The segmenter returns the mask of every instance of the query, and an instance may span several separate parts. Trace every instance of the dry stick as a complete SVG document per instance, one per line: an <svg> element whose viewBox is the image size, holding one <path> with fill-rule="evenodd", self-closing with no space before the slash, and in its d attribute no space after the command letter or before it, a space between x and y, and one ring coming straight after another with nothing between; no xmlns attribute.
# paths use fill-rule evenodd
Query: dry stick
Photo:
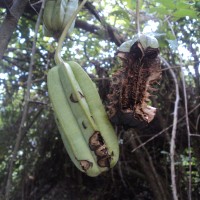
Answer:
<svg viewBox="0 0 200 200"><path fill-rule="evenodd" d="M182 67L179 66L175 66L177 67L170 67L170 69L177 69L176 68L180 69ZM161 69L161 71L164 71L169 70L169 68L164 68L166 69Z"/></svg>
<svg viewBox="0 0 200 200"><path fill-rule="evenodd" d="M174 160L175 152L175 147L176 133L178 118L178 106L180 97L179 94L179 87L178 82L176 76L174 72L171 68L167 61L163 58L161 58L161 59L169 69L170 72L172 77L173 77L174 82L176 91L176 96L174 108L174 114L173 123L171 139L170 146L170 150L171 168L171 172L172 190L173 198L174 200L178 200L177 191L175 176L175 158Z"/></svg>
<svg viewBox="0 0 200 200"><path fill-rule="evenodd" d="M198 126L200 121L200 113L197 118L196 125L195 129L196 127L196 132L198 130ZM191 134L190 133L190 135L191 135Z"/></svg>
<svg viewBox="0 0 200 200"><path fill-rule="evenodd" d="M21 121L17 135L16 142L14 147L13 152L10 158L8 176L5 191L5 200L9 200L12 184L12 175L13 171L14 163L16 160L17 154L20 144L23 133L23 130L27 115L28 110L28 106L29 102L31 85L32 78L32 74L34 62L34 57L36 50L37 33L38 33L40 22L41 22L42 12L44 5L45 0L43 0L43 2L36 24L35 28L35 32L32 49L32 54L29 68L29 72L27 84L27 89L24 100L24 107Z"/></svg>
<svg viewBox="0 0 200 200"><path fill-rule="evenodd" d="M200 135L198 134L190 134L190 136L196 137L200 137Z"/></svg>
<svg viewBox="0 0 200 200"><path fill-rule="evenodd" d="M188 153L189 165L189 169L188 186L188 199L190 200L192 199L191 195L192 197L192 161L191 156L192 158L191 151L191 140L190 135L191 135L189 123L188 110L187 94L186 89L185 79L184 74L182 68L181 66L181 68L181 75L183 88L184 98L185 113L186 117L187 136L188 138ZM180 58L181 65L182 67L182 59Z"/></svg>
<svg viewBox="0 0 200 200"><path fill-rule="evenodd" d="M191 155L191 145L190 130L188 114L188 107L187 96L185 80L183 69L182 59L179 53L178 55L180 62L181 76L183 88L184 100L185 111L186 119L186 124L188 140L188 151L189 149L188 153L189 165L189 169L188 186L188 199L191 200L192 188L191 189L192 185L192 178L191 174L192 170ZM172 26L168 18L167 21L172 33L177 40L176 35Z"/></svg>

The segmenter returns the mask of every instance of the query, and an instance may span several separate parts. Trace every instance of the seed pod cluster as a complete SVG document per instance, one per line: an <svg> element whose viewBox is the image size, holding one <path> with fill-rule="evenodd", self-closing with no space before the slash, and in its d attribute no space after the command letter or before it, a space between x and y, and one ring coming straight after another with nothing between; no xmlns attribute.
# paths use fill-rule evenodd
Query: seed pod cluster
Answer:
<svg viewBox="0 0 200 200"><path fill-rule="evenodd" d="M124 113L132 113L134 118L148 123L153 120L157 109L149 105L150 97L157 89L153 86L158 85L158 81L160 80L161 76L160 58L158 57L159 51L158 46L159 48L158 42L156 38L145 35L140 35L142 36L137 36L133 39L126 42L121 45L118 50L117 55L122 61L123 65L122 69L118 70L113 76L109 94L108 95L109 104L108 107L108 112L111 119L115 116L118 110Z"/></svg>

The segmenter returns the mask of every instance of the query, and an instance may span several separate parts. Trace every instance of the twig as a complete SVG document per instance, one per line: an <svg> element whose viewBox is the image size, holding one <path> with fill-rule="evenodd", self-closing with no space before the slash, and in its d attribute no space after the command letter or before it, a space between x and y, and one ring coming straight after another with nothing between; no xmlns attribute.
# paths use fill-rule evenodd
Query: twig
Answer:
<svg viewBox="0 0 200 200"><path fill-rule="evenodd" d="M188 140L188 155L189 165L189 169L188 186L188 199L191 200L192 188L192 175L191 177L192 171L191 154L191 145L190 130L188 114L188 107L187 96L185 80L183 69L182 59L179 53L178 55L180 62L181 76L183 88L184 100L185 111L186 119L186 124ZM172 33L176 39L177 41L177 38L171 23L170 22L168 18L167 21Z"/></svg>
<svg viewBox="0 0 200 200"><path fill-rule="evenodd" d="M160 71L165 71L171 69L176 69L176 68L180 69L182 67L178 66L175 66L177 67L172 67L163 69Z"/></svg>
<svg viewBox="0 0 200 200"><path fill-rule="evenodd" d="M43 0L43 2L36 24L35 28L35 32L32 49L32 54L29 68L29 72L27 84L27 89L24 100L24 107L21 121L17 135L16 142L14 147L13 152L10 158L8 176L5 191L5 200L9 200L10 196L11 189L12 185L12 175L13 171L14 163L16 160L17 154L21 141L21 140L23 133L24 130L23 130L25 123L28 111L28 106L29 102L31 85L32 79L32 74L34 63L34 58L36 50L37 35L39 28L39 27L41 20L43 8L45 0Z"/></svg>
<svg viewBox="0 0 200 200"><path fill-rule="evenodd" d="M173 123L171 139L170 146L170 150L171 168L171 174L172 188L173 198L174 200L178 200L177 193L176 183L175 174L175 158L174 160L175 152L175 147L176 133L178 118L178 106L180 97L179 94L179 87L178 82L176 76L174 72L171 68L167 61L163 58L162 59L162 60L168 68L170 68L169 70L174 81L176 92L176 98L174 108L174 114Z"/></svg>
<svg viewBox="0 0 200 200"><path fill-rule="evenodd" d="M196 125L196 130L197 132L198 128L200 120L200 113L197 118Z"/></svg>
<svg viewBox="0 0 200 200"><path fill-rule="evenodd" d="M158 133L152 137L141 144L139 145L131 151L132 153L136 151L138 149L144 146L151 141L154 140L154 139L162 134L170 128L173 126L171 125L169 126Z"/></svg>
<svg viewBox="0 0 200 200"><path fill-rule="evenodd" d="M31 81L33 82L31 83L35 83L40 82L45 80L45 76L41 77L43 78L39 78ZM28 81L28 79L26 82L22 83L22 85L27 85Z"/></svg>
<svg viewBox="0 0 200 200"><path fill-rule="evenodd" d="M35 104L39 104L47 106L49 104L46 102L39 101L31 100L30 98L29 103Z"/></svg>
<svg viewBox="0 0 200 200"><path fill-rule="evenodd" d="M190 134L190 136L196 137L200 137L200 135L198 134Z"/></svg>
<svg viewBox="0 0 200 200"><path fill-rule="evenodd" d="M178 57L180 57L181 67L181 76L183 88L184 100L185 111L186 119L187 134L188 138L188 153L189 169L188 186L188 199L190 200L193 198L191 197L192 191L192 163L191 146L191 140L190 135L191 135L189 123L188 110L188 103L187 98L186 85L185 80L184 73L182 69L182 60L180 56Z"/></svg>
<svg viewBox="0 0 200 200"><path fill-rule="evenodd" d="M131 151L132 153L136 151L138 149L144 146L148 143L153 140L157 137L164 133L166 131L170 129L173 125L172 123L171 125L167 127L152 137L144 142L140 145L139 145ZM200 108L200 104L199 104L192 109L190 111L188 114L194 113L192 112L197 109L199 106ZM185 120L186 115L183 116L183 117L178 120L178 123L182 121L184 118ZM189 135L194 136L200 136L200 135L192 134Z"/></svg>
<svg viewBox="0 0 200 200"><path fill-rule="evenodd" d="M121 165L122 165L121 161L118 161L118 166L117 164L118 168L119 176L120 176L122 183L125 188L127 188L127 185L125 180L124 179L123 171Z"/></svg>

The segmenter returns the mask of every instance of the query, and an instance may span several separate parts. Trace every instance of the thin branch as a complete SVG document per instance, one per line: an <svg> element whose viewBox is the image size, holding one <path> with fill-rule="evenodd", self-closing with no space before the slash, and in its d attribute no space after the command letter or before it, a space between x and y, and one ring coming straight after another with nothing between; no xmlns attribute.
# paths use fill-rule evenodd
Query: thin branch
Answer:
<svg viewBox="0 0 200 200"><path fill-rule="evenodd" d="M139 145L131 151L132 153L136 151L138 149L144 146L148 143L156 138L168 130L174 125L172 123L171 125L167 127L155 135L144 142L140 145ZM193 113L196 109L200 107L200 104L199 104L192 109L190 111L188 114L189 114ZM183 117L178 120L178 123L182 121L184 118L185 120L186 115L183 116ZM200 136L200 135L192 134L190 135L193 136Z"/></svg>
<svg viewBox="0 0 200 200"><path fill-rule="evenodd" d="M139 145L131 151L133 153L134 152L140 148L144 146L148 143L156 138L162 134L170 128L173 126L171 125L169 126L158 133L152 137L141 144Z"/></svg>
<svg viewBox="0 0 200 200"><path fill-rule="evenodd" d="M37 101L33 100L29 100L29 103L36 104L38 104L48 106L48 103L46 102Z"/></svg>
<svg viewBox="0 0 200 200"><path fill-rule="evenodd" d="M182 59L179 53L178 55L180 62L181 76L183 88L184 100L185 111L186 119L186 124L188 140L188 153L189 165L189 169L188 186L188 199L191 200L192 188L192 175L191 177L192 171L191 154L191 145L190 130L188 114L188 106L187 97L186 86L184 74L183 69ZM177 41L177 38L171 23L170 22L168 18L167 21L172 33L176 39Z"/></svg>
<svg viewBox="0 0 200 200"><path fill-rule="evenodd" d="M198 134L190 134L190 136L196 137L200 137L200 135Z"/></svg>
<svg viewBox="0 0 200 200"><path fill-rule="evenodd" d="M170 150L171 168L171 174L172 188L173 198L174 200L178 200L177 191L176 183L175 166L175 157L174 159L175 153L175 149L176 133L178 118L178 106L180 97L179 92L179 87L178 82L176 76L174 72L171 68L167 61L163 58L162 59L162 60L169 69L170 72L172 77L173 77L174 82L176 91L176 98L174 108L174 114L173 123L171 139L170 146Z"/></svg>
<svg viewBox="0 0 200 200"><path fill-rule="evenodd" d="M198 128L200 120L200 113L197 118L196 125L195 129L196 127L196 131L198 131Z"/></svg>
<svg viewBox="0 0 200 200"><path fill-rule="evenodd" d="M182 69L182 67L181 68L181 76L183 88L184 98L185 111L186 119L187 134L188 138L188 155L189 165L189 169L188 186L188 199L190 200L193 198L191 197L192 191L192 160L191 156L192 158L191 151L191 140L190 135L191 135L189 123L188 110L188 103L187 98L186 85L185 80L184 73ZM181 65L182 66L182 60L180 57Z"/></svg>
<svg viewBox="0 0 200 200"><path fill-rule="evenodd" d="M160 71L165 71L171 69L178 69L176 68L180 69L182 67L178 66L175 66L177 67L172 67L163 69Z"/></svg>
<svg viewBox="0 0 200 200"><path fill-rule="evenodd" d="M120 176L122 183L125 188L127 188L127 185L125 180L124 179L123 171L121 166L122 164L122 162L120 161L118 161L118 166L117 164L118 168L119 176Z"/></svg>
<svg viewBox="0 0 200 200"><path fill-rule="evenodd" d="M32 52L31 60L30 62L28 79L27 84L27 90L25 96L24 103L24 107L21 121L18 132L15 145L13 151L12 155L10 158L8 175L6 187L5 192L6 190L5 199L5 200L9 200L10 196L11 189L12 185L12 178L14 163L16 161L17 153L18 152L21 141L21 140L23 133L27 115L28 111L28 107L30 95L30 91L32 83L32 73L35 60L34 62L34 60L36 49L37 35L39 28L41 20L43 8L45 0L43 0L43 4L40 10L40 11L35 28L35 33L33 41Z"/></svg>

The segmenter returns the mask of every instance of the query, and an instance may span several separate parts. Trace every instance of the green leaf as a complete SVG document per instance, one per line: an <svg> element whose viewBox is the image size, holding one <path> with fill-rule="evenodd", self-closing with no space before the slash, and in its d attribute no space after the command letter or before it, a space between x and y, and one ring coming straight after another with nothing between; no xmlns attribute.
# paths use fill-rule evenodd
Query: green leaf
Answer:
<svg viewBox="0 0 200 200"><path fill-rule="evenodd" d="M174 0L158 0L160 1L156 1L162 4L164 6L169 9L175 9L176 7Z"/></svg>
<svg viewBox="0 0 200 200"><path fill-rule="evenodd" d="M123 20L130 21L130 19L129 14L125 11L121 10L117 10L112 12L111 11L110 15L114 15L119 19Z"/></svg>
<svg viewBox="0 0 200 200"><path fill-rule="evenodd" d="M189 5L187 3L181 2L177 2L176 5L177 8L180 9L189 9Z"/></svg>
<svg viewBox="0 0 200 200"><path fill-rule="evenodd" d="M157 7L150 8L150 12L153 13L157 13L163 15L161 16L166 15L167 15L171 13L171 11L166 9L167 8L160 6L162 7L157 8Z"/></svg>
<svg viewBox="0 0 200 200"><path fill-rule="evenodd" d="M182 18L188 16L192 18L197 18L197 15L195 11L190 9L178 9L177 11L173 13L173 16L179 19L180 18Z"/></svg>
<svg viewBox="0 0 200 200"><path fill-rule="evenodd" d="M134 9L136 8L136 1L134 0L126 0L127 4L127 7L133 10Z"/></svg>

